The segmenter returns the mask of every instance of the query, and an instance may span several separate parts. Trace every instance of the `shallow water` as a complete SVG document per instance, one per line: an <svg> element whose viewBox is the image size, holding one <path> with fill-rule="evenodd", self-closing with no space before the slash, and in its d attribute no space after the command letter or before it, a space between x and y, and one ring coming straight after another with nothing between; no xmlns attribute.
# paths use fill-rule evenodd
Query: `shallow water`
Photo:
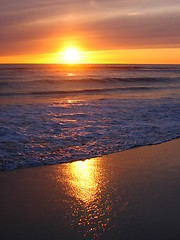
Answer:
<svg viewBox="0 0 180 240"><path fill-rule="evenodd" d="M14 238L30 240L35 239L50 239L57 240L76 239L74 240L84 239L88 240L97 239L107 240L112 239L135 240L133 239L148 240L156 239L167 240L179 240L180 234L179 229L180 193L179 189L180 179L180 163L179 159L180 147L180 139L154 146L142 147L110 155L83 161L78 161L71 163L36 168L24 169L8 172L0 172L0 187L1 191L0 206L0 228L2 239L12 239Z"/></svg>

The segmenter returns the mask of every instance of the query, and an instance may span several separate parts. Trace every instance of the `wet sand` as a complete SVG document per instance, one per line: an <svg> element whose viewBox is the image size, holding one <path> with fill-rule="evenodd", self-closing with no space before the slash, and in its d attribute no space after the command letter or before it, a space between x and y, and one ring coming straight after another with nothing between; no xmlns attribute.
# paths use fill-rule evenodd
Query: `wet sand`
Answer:
<svg viewBox="0 0 180 240"><path fill-rule="evenodd" d="M179 228L180 216L180 139L158 145L144 147L140 147L126 151L84 161L78 161L72 163L41 167L17 170L9 172L0 172L0 234L2 240L11 239L37 240L82 239L139 239L149 240L152 239L174 239L172 240L180 239L180 232Z"/></svg>

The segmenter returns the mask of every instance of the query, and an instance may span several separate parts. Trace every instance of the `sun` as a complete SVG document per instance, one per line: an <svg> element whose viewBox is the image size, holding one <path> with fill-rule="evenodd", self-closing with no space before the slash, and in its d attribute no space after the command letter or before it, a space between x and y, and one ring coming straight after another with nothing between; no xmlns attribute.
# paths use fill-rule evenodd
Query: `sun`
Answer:
<svg viewBox="0 0 180 240"><path fill-rule="evenodd" d="M63 61L66 63L78 63L80 60L80 53L77 49L73 48L67 48L63 53Z"/></svg>

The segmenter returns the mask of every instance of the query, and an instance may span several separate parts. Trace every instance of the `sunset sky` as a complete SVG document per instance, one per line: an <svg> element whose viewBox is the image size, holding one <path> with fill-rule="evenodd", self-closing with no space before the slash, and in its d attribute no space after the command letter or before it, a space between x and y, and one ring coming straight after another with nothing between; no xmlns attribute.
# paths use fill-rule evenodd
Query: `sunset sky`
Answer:
<svg viewBox="0 0 180 240"><path fill-rule="evenodd" d="M68 48L75 48L80 54L80 62L85 63L180 63L180 0L174 0L85 0L20 0L1 0L0 7L0 27L1 31L0 36L0 63L59 63L63 62L63 52Z"/></svg>

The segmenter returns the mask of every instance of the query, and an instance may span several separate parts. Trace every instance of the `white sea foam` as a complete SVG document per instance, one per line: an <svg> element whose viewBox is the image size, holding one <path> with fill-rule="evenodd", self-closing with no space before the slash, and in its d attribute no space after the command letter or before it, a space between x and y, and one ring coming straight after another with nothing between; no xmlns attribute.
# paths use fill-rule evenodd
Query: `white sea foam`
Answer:
<svg viewBox="0 0 180 240"><path fill-rule="evenodd" d="M87 101L62 101L58 103L50 104L9 105L0 105L0 167L1 170L8 170L25 167L36 166L66 162L81 159L85 159L131 148L136 146L154 144L169 140L180 136L180 99L177 98L165 99L141 99L137 100L129 99L106 99Z"/></svg>

